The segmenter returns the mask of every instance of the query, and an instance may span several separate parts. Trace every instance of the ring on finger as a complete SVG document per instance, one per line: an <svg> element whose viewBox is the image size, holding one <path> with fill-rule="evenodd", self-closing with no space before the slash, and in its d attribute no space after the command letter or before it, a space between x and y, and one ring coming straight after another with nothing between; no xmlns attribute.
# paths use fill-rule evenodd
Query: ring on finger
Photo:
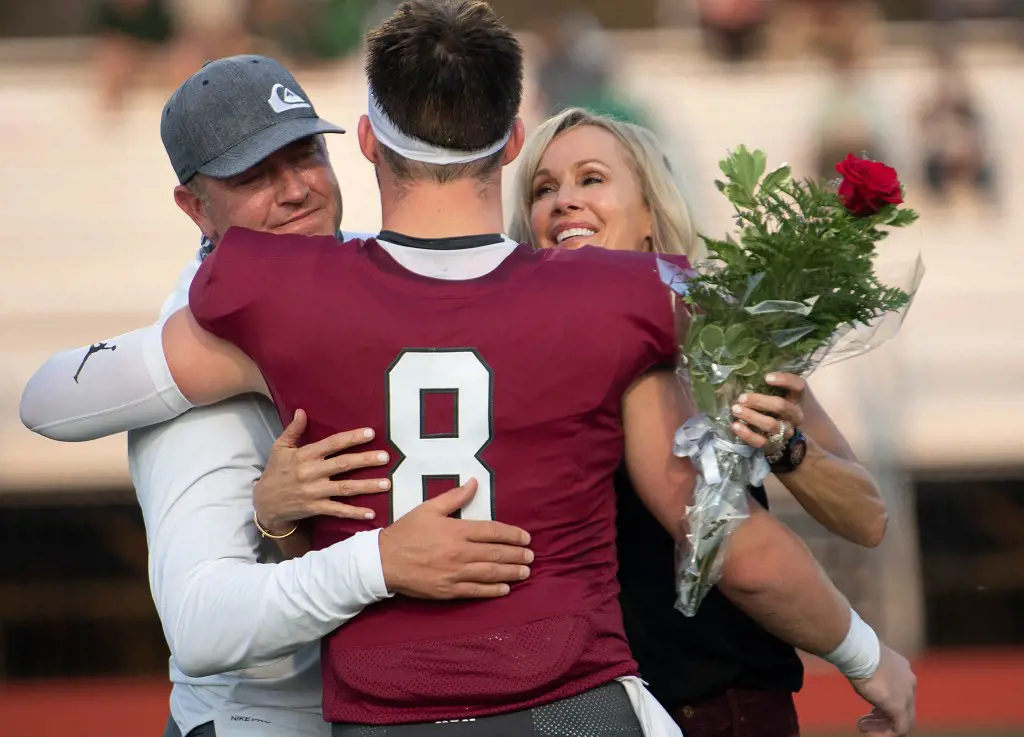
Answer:
<svg viewBox="0 0 1024 737"><path fill-rule="evenodd" d="M787 423L783 420L779 420L778 430L768 438L768 445L773 449L780 449L784 446L786 441Z"/></svg>

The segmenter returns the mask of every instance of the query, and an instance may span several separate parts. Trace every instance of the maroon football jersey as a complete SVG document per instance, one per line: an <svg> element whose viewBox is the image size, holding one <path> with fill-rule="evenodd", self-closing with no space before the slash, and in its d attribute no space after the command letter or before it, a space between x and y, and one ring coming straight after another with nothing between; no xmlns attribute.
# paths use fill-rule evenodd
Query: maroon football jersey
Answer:
<svg viewBox="0 0 1024 737"><path fill-rule="evenodd" d="M259 364L285 425L298 407L309 414L308 443L360 425L374 428L377 438L366 450L387 449L392 492L357 500L377 513L376 521L315 520L314 545L320 549L361 531L387 525L432 496L475 477L480 484L475 499L460 512L464 518L499 520L530 531L535 558L530 579L513 586L508 597L481 601L427 601L398 596L371 607L326 638L323 649L324 715L328 721L376 724L405 723L490 715L544 704L637 672L624 636L617 596L613 475L622 460L621 404L625 390L646 370L675 360L674 322L668 290L661 284L653 255L600 250L537 250L521 244L490 274L463 282L427 278L404 269L375 240L340 243L329 237L275 236L233 229L201 268L191 287L190 307L203 328L238 345ZM373 468L357 475L371 479L382 472Z"/></svg>

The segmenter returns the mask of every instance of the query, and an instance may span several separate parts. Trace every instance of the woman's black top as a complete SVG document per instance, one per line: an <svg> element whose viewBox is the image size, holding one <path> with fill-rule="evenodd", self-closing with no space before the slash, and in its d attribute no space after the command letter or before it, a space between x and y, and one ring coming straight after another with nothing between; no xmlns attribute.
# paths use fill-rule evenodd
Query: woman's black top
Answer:
<svg viewBox="0 0 1024 737"><path fill-rule="evenodd" d="M803 681L803 665L793 648L772 635L729 602L716 588L711 590L692 619L674 609L675 595L674 571L675 547L673 539L646 510L629 482L623 467L616 476L618 503L618 543L620 598L627 637L641 674L654 695L670 711L712 696L728 688L799 691ZM767 500L763 486L751 490L754 497L767 509Z"/></svg>

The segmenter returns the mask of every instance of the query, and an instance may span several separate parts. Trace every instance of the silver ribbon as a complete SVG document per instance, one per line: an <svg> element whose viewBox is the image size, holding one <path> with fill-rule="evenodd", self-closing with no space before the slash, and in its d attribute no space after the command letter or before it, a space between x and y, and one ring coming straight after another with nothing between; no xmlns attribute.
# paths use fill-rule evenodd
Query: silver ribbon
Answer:
<svg viewBox="0 0 1024 737"><path fill-rule="evenodd" d="M754 486L761 486L770 472L770 467L762 451L741 442L734 443L716 435L713 427L707 415L702 415L690 418L675 434L674 453L677 457L691 458L706 482L710 485L718 485L722 479L715 449L738 455L752 460L749 483Z"/></svg>

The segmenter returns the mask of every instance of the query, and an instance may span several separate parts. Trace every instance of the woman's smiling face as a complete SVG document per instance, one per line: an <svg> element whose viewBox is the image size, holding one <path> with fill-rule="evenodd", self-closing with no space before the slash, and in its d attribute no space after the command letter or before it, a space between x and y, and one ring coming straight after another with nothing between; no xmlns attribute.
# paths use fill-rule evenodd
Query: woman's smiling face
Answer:
<svg viewBox="0 0 1024 737"><path fill-rule="evenodd" d="M649 246L652 227L651 213L642 195L640 183L628 153L612 133L598 126L582 125L560 134L549 144L542 157L532 183L531 227L535 245L545 248L563 247L572 248L589 245L616 250L646 250Z"/></svg>

